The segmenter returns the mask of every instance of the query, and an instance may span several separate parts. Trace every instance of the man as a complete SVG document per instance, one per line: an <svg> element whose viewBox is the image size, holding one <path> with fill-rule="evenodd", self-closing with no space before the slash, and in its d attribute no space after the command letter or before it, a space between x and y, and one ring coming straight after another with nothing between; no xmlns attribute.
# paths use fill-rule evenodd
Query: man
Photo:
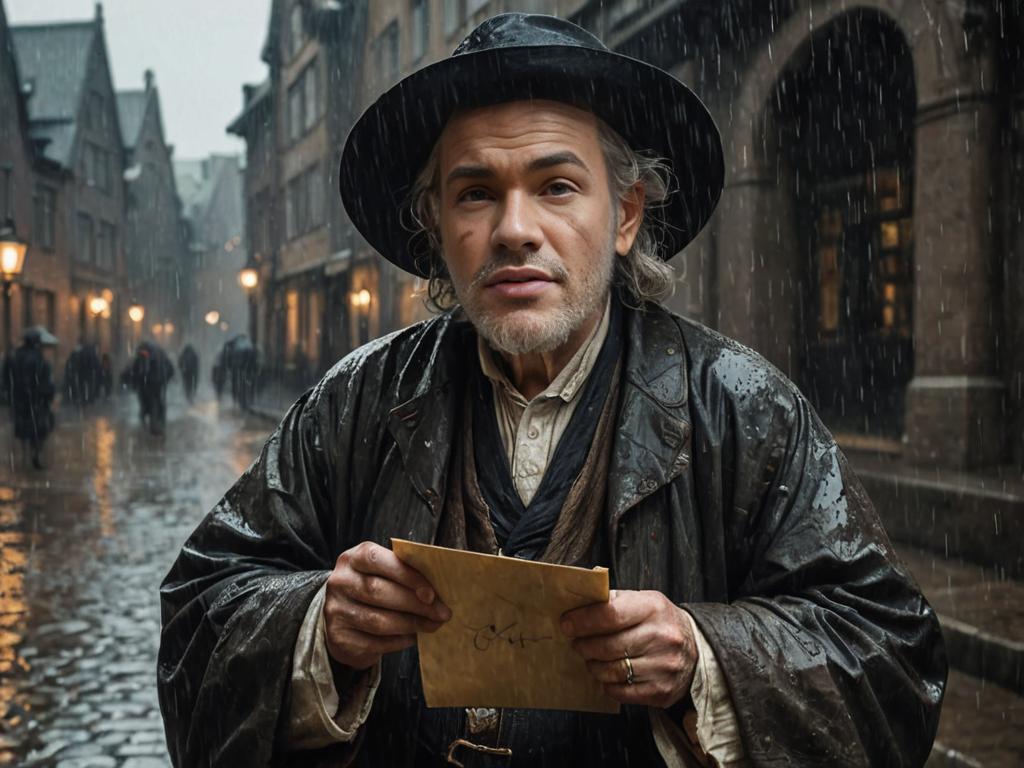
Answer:
<svg viewBox="0 0 1024 768"><path fill-rule="evenodd" d="M50 408L55 392L51 366L43 353L43 347L56 345L57 339L41 326L25 329L22 345L5 361L3 378L14 424L15 436L28 450L34 469L44 469L40 457L43 444L54 426L54 417Z"/></svg>
<svg viewBox="0 0 1024 768"><path fill-rule="evenodd" d="M198 354L195 349L191 344L186 344L178 358L178 367L181 372L183 387L187 398L190 403L193 401L198 381L199 367L199 359Z"/></svg>
<svg viewBox="0 0 1024 768"><path fill-rule="evenodd" d="M151 433L158 436L163 434L166 421L166 393L167 385L174 375L174 368L169 358L162 348L153 342L144 341L139 344L132 362L123 372L121 378L122 384L136 391L140 409L140 421L148 424Z"/></svg>
<svg viewBox="0 0 1024 768"><path fill-rule="evenodd" d="M431 281L431 297L460 306L370 345L345 359L292 408L255 463L191 536L163 585L164 626L159 663L160 694L172 755L178 765L659 765L922 765L934 736L947 669L935 616L897 561L875 513L836 445L794 387L754 353L657 305L672 276L662 262L691 241L709 217L721 192L723 163L717 129L703 105L685 86L656 68L609 52L589 33L555 18L509 14L482 23L448 59L416 72L382 97L354 126L341 160L341 194L355 226L385 258ZM415 650L415 633L434 631L453 616L427 580L389 551L391 536L544 561L610 568L612 599L565 614L562 628L608 694L624 704L620 716L562 712L426 709Z"/></svg>

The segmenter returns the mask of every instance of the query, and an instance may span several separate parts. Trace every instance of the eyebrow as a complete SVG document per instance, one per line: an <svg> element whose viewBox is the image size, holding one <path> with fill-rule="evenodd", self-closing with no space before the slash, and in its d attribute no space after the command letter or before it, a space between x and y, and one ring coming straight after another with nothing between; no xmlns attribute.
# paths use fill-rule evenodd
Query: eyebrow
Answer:
<svg viewBox="0 0 1024 768"><path fill-rule="evenodd" d="M555 167L561 165L575 165L589 172L588 166L573 152L567 150L543 156L535 159L529 163L526 170L535 171ZM494 177L494 171L484 166L461 165L453 169L446 178L445 183L447 184L460 179L476 179Z"/></svg>

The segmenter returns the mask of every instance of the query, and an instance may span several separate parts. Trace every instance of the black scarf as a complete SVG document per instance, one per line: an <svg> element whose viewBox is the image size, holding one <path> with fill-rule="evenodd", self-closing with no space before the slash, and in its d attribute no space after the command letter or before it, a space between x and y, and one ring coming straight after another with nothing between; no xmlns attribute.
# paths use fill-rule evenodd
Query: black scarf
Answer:
<svg viewBox="0 0 1024 768"><path fill-rule="evenodd" d="M474 451L479 487L487 505L497 541L504 554L535 560L545 551L569 491L580 473L592 442L622 347L622 314L618 297L612 294L608 333L580 396L580 400L559 442L538 488L529 505L525 507L514 485L507 454L498 426L492 384L477 365L476 370L473 404Z"/></svg>

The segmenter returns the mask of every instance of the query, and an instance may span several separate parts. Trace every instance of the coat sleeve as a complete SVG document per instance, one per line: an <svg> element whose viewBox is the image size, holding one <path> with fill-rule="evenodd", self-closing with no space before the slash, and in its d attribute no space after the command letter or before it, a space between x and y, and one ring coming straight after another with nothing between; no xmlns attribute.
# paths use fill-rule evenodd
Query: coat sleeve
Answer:
<svg viewBox="0 0 1024 768"><path fill-rule="evenodd" d="M867 495L831 436L799 393L778 374L779 380L744 398L712 392L705 402L718 400L709 420L702 450L718 470L704 478L717 485L723 525L737 544L730 552L729 602L685 605L714 650L729 688L751 765L923 766L934 738L948 668L936 616L907 572L901 567Z"/></svg>
<svg viewBox="0 0 1024 768"><path fill-rule="evenodd" d="M162 628L158 666L158 692L171 756L175 766L269 766L282 724L296 638L308 605L325 580L334 561L334 516L345 512L332 507L330 463L324 457L321 423L330 412L320 387L293 405L256 460L189 537L161 586Z"/></svg>

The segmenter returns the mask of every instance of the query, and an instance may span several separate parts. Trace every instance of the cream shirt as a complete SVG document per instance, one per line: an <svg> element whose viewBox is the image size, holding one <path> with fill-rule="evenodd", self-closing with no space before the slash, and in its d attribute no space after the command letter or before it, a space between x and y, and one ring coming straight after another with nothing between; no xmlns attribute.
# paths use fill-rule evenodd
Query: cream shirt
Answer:
<svg viewBox="0 0 1024 768"><path fill-rule="evenodd" d="M507 377L493 351L481 337L477 345L482 371L494 383L496 417L517 491L525 506L530 503L575 409L581 389L590 374L607 335L610 316L610 303L592 334L543 392L528 401ZM380 679L379 663L343 698L335 688L327 652L322 611L326 584L312 600L299 634L293 659L292 693L286 738L292 749L313 749L333 743L352 741L369 714ZM695 706L683 723L673 723L664 710L649 708L656 745L669 768L688 768L692 766L720 766L724 768L743 768L747 763L726 682L711 648L688 612L687 615L700 653L690 691Z"/></svg>

